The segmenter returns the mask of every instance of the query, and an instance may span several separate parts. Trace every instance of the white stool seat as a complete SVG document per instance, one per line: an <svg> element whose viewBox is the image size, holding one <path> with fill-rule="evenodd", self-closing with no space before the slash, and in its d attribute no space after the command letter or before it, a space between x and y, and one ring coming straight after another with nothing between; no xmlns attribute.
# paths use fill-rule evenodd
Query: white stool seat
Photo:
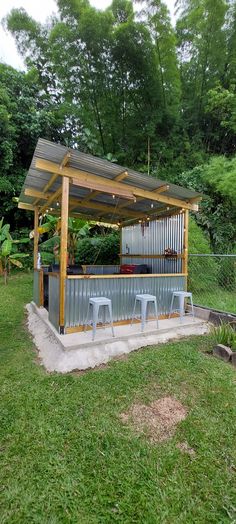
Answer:
<svg viewBox="0 0 236 524"><path fill-rule="evenodd" d="M104 306L104 324L105 322L105 307L107 306L109 314L110 323L113 337L115 336L114 331L113 324L112 309L112 305L111 300L106 297L91 297L89 300L86 319L84 329L86 329L88 322L89 316L90 306L92 306L92 326L93 330L92 335L92 340L94 340L95 339L97 323L98 323L99 309L99 308Z"/></svg>
<svg viewBox="0 0 236 524"><path fill-rule="evenodd" d="M194 311L193 306L192 293L191 292L183 291L174 291L172 294L171 304L170 308L169 319L171 315L171 314L175 312L179 312L181 321L183 320L183 316L186 314L191 314L194 318ZM191 313L185 313L185 300L186 298L190 298L191 307L192 311ZM173 308L175 297L178 301L178 307Z"/></svg>
<svg viewBox="0 0 236 524"><path fill-rule="evenodd" d="M136 296L136 300L141 300L154 301L156 300L156 296L149 294L137 294Z"/></svg>
<svg viewBox="0 0 236 524"><path fill-rule="evenodd" d="M190 292L180 291L176 291L172 293L176 296L183 296L187 298L187 297L191 297L192 295L192 293Z"/></svg>
<svg viewBox="0 0 236 524"><path fill-rule="evenodd" d="M135 298L135 301L132 315L131 324L132 326L134 320L137 302L139 301L141 305L141 329L142 333L144 330L144 326L147 321L147 312L148 302L153 303L155 312L155 315L157 323L157 329L159 326L158 322L157 301L156 296L149 294L137 294Z"/></svg>
<svg viewBox="0 0 236 524"><path fill-rule="evenodd" d="M94 297L89 299L89 303L92 304L106 305L111 304L111 300L105 297Z"/></svg>

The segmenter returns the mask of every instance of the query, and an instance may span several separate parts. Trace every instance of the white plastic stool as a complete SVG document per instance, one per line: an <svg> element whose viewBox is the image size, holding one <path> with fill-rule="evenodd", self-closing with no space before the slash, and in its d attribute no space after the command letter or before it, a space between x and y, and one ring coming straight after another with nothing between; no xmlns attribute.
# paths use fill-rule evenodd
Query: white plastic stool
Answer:
<svg viewBox="0 0 236 524"><path fill-rule="evenodd" d="M172 293L171 307L170 308L169 319L173 312L179 312L181 321L183 320L183 317L185 313L185 298L190 298L191 307L192 307L192 316L194 317L192 294L191 292L180 291L176 291ZM173 309L174 299L178 299L179 303L179 307ZM190 314L191 314L191 313L187 313Z"/></svg>
<svg viewBox="0 0 236 524"><path fill-rule="evenodd" d="M137 294L135 298L134 308L133 310L131 324L132 326L134 318L136 309L136 305L138 301L140 302L141 306L141 330L143 333L144 329L144 326L147 321L147 307L149 302L154 304L154 307L157 324L157 329L159 326L158 322L157 301L156 296L155 296L148 294Z"/></svg>
<svg viewBox="0 0 236 524"><path fill-rule="evenodd" d="M102 306L104 306L104 322L105 320L105 307L107 307L109 312L110 322L112 332L112 336L115 337L113 325L112 308L111 300L105 297L93 297L89 299L89 300L86 319L84 330L85 330L88 324L88 322L90 306L92 306L92 326L93 330L92 335L92 340L94 340L95 339L97 323L98 323L99 309Z"/></svg>

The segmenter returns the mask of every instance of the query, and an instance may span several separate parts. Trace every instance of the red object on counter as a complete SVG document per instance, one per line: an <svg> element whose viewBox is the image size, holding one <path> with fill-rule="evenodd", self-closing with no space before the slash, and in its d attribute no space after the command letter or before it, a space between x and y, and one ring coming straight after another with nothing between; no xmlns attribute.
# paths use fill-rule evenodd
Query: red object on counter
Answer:
<svg viewBox="0 0 236 524"><path fill-rule="evenodd" d="M133 264L124 264L120 266L120 273L123 274L134 274L135 271L137 266Z"/></svg>

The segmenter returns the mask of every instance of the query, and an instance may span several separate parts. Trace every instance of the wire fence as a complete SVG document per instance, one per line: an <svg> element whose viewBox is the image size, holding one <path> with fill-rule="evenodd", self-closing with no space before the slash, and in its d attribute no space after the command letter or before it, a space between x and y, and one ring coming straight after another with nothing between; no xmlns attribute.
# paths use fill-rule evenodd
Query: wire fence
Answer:
<svg viewBox="0 0 236 524"><path fill-rule="evenodd" d="M196 305L217 309L217 310L236 314L236 255L199 254L190 254L188 268L189 268L188 283L188 290L193 293L193 300Z"/></svg>

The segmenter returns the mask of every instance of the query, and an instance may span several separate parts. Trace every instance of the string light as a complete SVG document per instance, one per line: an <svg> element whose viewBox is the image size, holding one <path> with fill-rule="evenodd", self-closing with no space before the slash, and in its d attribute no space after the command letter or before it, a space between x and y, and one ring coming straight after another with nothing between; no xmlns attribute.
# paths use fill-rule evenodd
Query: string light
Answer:
<svg viewBox="0 0 236 524"><path fill-rule="evenodd" d="M115 194L114 195L113 193L112 198L115 199Z"/></svg>
<svg viewBox="0 0 236 524"><path fill-rule="evenodd" d="M48 213L48 211L50 210L46 209L46 213Z"/></svg>
<svg viewBox="0 0 236 524"><path fill-rule="evenodd" d="M150 217L147 217L147 221L150 221Z"/></svg>
<svg viewBox="0 0 236 524"><path fill-rule="evenodd" d="M56 206L59 207L60 203L58 202L56 202Z"/></svg>
<svg viewBox="0 0 236 524"><path fill-rule="evenodd" d="M54 208L50 207L50 211L53 211L53 209Z"/></svg>
<svg viewBox="0 0 236 524"><path fill-rule="evenodd" d="M155 207L154 206L153 202L152 204L151 202L151 208Z"/></svg>

